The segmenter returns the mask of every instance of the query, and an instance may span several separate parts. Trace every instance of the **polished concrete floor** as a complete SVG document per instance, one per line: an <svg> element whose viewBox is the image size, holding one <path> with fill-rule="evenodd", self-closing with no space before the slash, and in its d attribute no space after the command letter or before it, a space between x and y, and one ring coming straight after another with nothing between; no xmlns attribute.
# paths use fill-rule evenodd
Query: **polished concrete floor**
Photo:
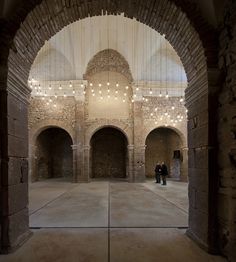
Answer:
<svg viewBox="0 0 236 262"><path fill-rule="evenodd" d="M188 216L187 183L169 181L166 187L156 184L152 181L140 184L135 184L123 182L93 182L86 184L74 184L57 180L50 180L31 184L29 190L30 200L29 204L30 218L30 225L34 234L32 238L14 254L0 256L0 262L17 262L72 261L95 262L100 261L125 262L184 261L225 261L220 257L212 256L207 254L192 242L185 234L185 229L188 225Z"/></svg>

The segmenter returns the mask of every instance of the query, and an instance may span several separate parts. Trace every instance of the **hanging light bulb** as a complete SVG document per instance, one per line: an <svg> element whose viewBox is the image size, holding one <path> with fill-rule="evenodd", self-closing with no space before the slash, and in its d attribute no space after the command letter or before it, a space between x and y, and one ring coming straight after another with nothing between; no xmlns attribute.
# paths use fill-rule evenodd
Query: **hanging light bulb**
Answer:
<svg viewBox="0 0 236 262"><path fill-rule="evenodd" d="M188 113L188 109L186 109L185 112Z"/></svg>
<svg viewBox="0 0 236 262"><path fill-rule="evenodd" d="M166 91L166 93L165 97L168 98L169 96L168 91Z"/></svg>
<svg viewBox="0 0 236 262"><path fill-rule="evenodd" d="M95 96L95 93L92 93L92 96Z"/></svg>
<svg viewBox="0 0 236 262"><path fill-rule="evenodd" d="M49 100L50 104L52 101L51 97Z"/></svg>
<svg viewBox="0 0 236 262"><path fill-rule="evenodd" d="M148 102L148 98L146 98L145 101Z"/></svg>
<svg viewBox="0 0 236 262"><path fill-rule="evenodd" d="M45 97L40 98L43 100L45 100Z"/></svg>
<svg viewBox="0 0 236 262"><path fill-rule="evenodd" d="M129 88L128 84L126 87L127 91Z"/></svg>
<svg viewBox="0 0 236 262"><path fill-rule="evenodd" d="M119 85L120 84L116 83L116 87L119 87Z"/></svg>
<svg viewBox="0 0 236 262"><path fill-rule="evenodd" d="M73 90L73 94L75 94L75 90Z"/></svg>
<svg viewBox="0 0 236 262"><path fill-rule="evenodd" d="M92 94L94 91L94 89L91 89Z"/></svg>
<svg viewBox="0 0 236 262"><path fill-rule="evenodd" d="M127 93L124 93L124 96L127 96Z"/></svg>
<svg viewBox="0 0 236 262"><path fill-rule="evenodd" d="M49 86L49 90L51 90L52 89L50 84Z"/></svg>
<svg viewBox="0 0 236 262"><path fill-rule="evenodd" d="M166 116L169 114L166 112L163 114Z"/></svg>
<svg viewBox="0 0 236 262"><path fill-rule="evenodd" d="M150 87L149 93L151 96L153 92L152 91Z"/></svg>
<svg viewBox="0 0 236 262"><path fill-rule="evenodd" d="M150 115L152 118L153 114L153 113L151 113Z"/></svg>
<svg viewBox="0 0 236 262"><path fill-rule="evenodd" d="M155 122L156 126L158 123L156 120Z"/></svg>
<svg viewBox="0 0 236 262"><path fill-rule="evenodd" d="M55 93L54 97L57 98L57 94Z"/></svg>
<svg viewBox="0 0 236 262"><path fill-rule="evenodd" d="M108 98L110 98L110 95L108 95Z"/></svg>
<svg viewBox="0 0 236 262"><path fill-rule="evenodd" d="M61 83L59 86L60 91L62 88Z"/></svg>
<svg viewBox="0 0 236 262"><path fill-rule="evenodd" d="M173 106L170 108L173 110L176 108Z"/></svg>
<svg viewBox="0 0 236 262"><path fill-rule="evenodd" d="M72 87L72 83L70 81L69 87L71 88Z"/></svg>
<svg viewBox="0 0 236 262"><path fill-rule="evenodd" d="M82 84L79 86L83 87L83 84Z"/></svg>
<svg viewBox="0 0 236 262"><path fill-rule="evenodd" d="M111 83L107 82L107 86L111 85L109 84Z"/></svg>
<svg viewBox="0 0 236 262"><path fill-rule="evenodd" d="M64 96L64 98L67 96L65 92L63 96Z"/></svg>
<svg viewBox="0 0 236 262"><path fill-rule="evenodd" d="M162 94L160 89L159 97L162 97Z"/></svg>
<svg viewBox="0 0 236 262"><path fill-rule="evenodd" d="M110 89L108 88L107 92L110 93Z"/></svg>
<svg viewBox="0 0 236 262"><path fill-rule="evenodd" d="M132 99L131 102L134 103L134 99Z"/></svg>
<svg viewBox="0 0 236 262"><path fill-rule="evenodd" d="M57 105L55 104L52 105L55 107L57 107Z"/></svg>
<svg viewBox="0 0 236 262"><path fill-rule="evenodd" d="M139 87L136 87L136 91L140 90L139 89Z"/></svg>
<svg viewBox="0 0 236 262"><path fill-rule="evenodd" d="M115 96L115 100L119 99L117 97L117 96Z"/></svg>
<svg viewBox="0 0 236 262"><path fill-rule="evenodd" d="M101 85L103 84L99 83L99 87L103 86Z"/></svg>
<svg viewBox="0 0 236 262"><path fill-rule="evenodd" d="M138 96L135 94L132 96L135 98Z"/></svg>
<svg viewBox="0 0 236 262"><path fill-rule="evenodd" d="M155 112L159 109L157 107L153 110L155 110Z"/></svg>
<svg viewBox="0 0 236 262"><path fill-rule="evenodd" d="M102 94L102 92L103 91L99 90L99 94Z"/></svg>
<svg viewBox="0 0 236 262"><path fill-rule="evenodd" d="M123 99L124 104L125 103L125 99Z"/></svg>
<svg viewBox="0 0 236 262"><path fill-rule="evenodd" d="M183 98L182 95L179 101L182 102L183 102Z"/></svg>
<svg viewBox="0 0 236 262"><path fill-rule="evenodd" d="M40 91L41 87L39 83L38 89L39 89Z"/></svg>
<svg viewBox="0 0 236 262"><path fill-rule="evenodd" d="M93 85L93 83L90 83L91 88Z"/></svg>

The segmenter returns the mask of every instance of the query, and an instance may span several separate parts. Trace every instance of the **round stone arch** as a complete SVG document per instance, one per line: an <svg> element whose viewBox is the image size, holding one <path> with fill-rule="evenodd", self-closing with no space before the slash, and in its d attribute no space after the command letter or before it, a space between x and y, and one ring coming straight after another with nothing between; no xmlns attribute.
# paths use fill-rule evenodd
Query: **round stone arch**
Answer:
<svg viewBox="0 0 236 262"><path fill-rule="evenodd" d="M27 161L27 103L30 91L27 84L30 68L38 52L47 40L69 23L90 16L99 15L106 10L110 14L124 13L126 17L134 18L163 34L177 52L184 66L188 81L188 87L186 91L186 105L188 109L189 121L189 154L192 179L189 184L190 199L191 203L189 211L189 225L188 234L204 248L210 252L216 252L217 246L217 220L217 204L215 196L218 189L218 180L215 174L217 135L215 114L217 105L218 76L217 61L217 41L215 34L196 10L191 2L172 0L159 1L151 0L142 4L140 2L123 0L105 1L91 0L88 6L87 1L67 2L56 0L37 0L33 1L22 1L22 5L6 24L1 32L2 41L0 48L2 56L1 63L2 73L0 77L1 91L0 98L4 105L15 108L15 105L20 105L10 112L6 118L7 110L1 111L0 124L4 129L0 137L2 145L7 145L6 141L12 141L12 134L8 131L8 127L13 125L14 121L23 118L22 125L19 129L21 136L19 140L20 145L26 145L23 150L18 150L14 161ZM8 212L8 205L2 219L1 229L5 229L1 249L8 252L21 244L29 234L27 219L27 201L16 206L13 213L15 217L22 218L24 226L9 222L13 215ZM8 162L8 154L12 154L6 148L1 156L1 163ZM203 189L195 186L196 180L202 178L207 185ZM195 159L204 159L203 164L206 169L202 170ZM16 233L12 239L8 237L12 225ZM12 177L11 170L5 169L4 177ZM194 203L199 196L205 206ZM9 188L7 198L15 194ZM26 211L22 213L22 205ZM191 198L191 192L196 196ZM38 20L36 25L34 16Z"/></svg>
<svg viewBox="0 0 236 262"><path fill-rule="evenodd" d="M89 147L90 143L92 137L95 133L101 129L108 127L116 129L123 133L127 140L127 144L130 145L132 144L133 139L131 131L131 128L127 130L127 124L123 123L121 123L114 121L112 121L108 123L96 123L88 127L86 131L85 132L85 145Z"/></svg>
<svg viewBox="0 0 236 262"><path fill-rule="evenodd" d="M133 83L133 78L130 69L129 65L124 56L122 55L117 51L113 49L106 49L97 53L89 62L87 66L86 71L83 78L88 79L93 75L100 72L109 71L116 72L121 74L125 76L129 82L129 83Z"/></svg>
<svg viewBox="0 0 236 262"><path fill-rule="evenodd" d="M161 125L159 126L151 127L147 129L145 129L143 139L144 139L143 142L144 146L146 142L146 140L147 138L150 133L155 130L161 128L166 128L172 130L179 135L180 138L182 143L182 145L185 149L187 146L187 138L181 130L173 126L167 125L169 126Z"/></svg>
<svg viewBox="0 0 236 262"><path fill-rule="evenodd" d="M36 141L39 135L44 131L51 128L57 128L62 130L66 132L70 138L73 144L74 144L73 131L71 130L66 126L62 123L60 123L57 121L52 121L46 120L48 121L43 121L34 126L29 132L29 178L31 182L37 181L33 175L35 172L35 167L36 169L35 162L35 156L34 158L36 151ZM73 177L75 177L75 171L76 173L75 167L73 164Z"/></svg>
<svg viewBox="0 0 236 262"><path fill-rule="evenodd" d="M156 130L161 129L167 129L172 131L176 134L177 134L181 142L180 153L180 157L178 161L175 162L178 162L178 172L179 174L178 179L182 181L187 182L188 180L188 156L187 139L183 132L179 129L173 126L169 126L161 125L160 126L156 126L152 128L146 129L144 133L144 137L145 151L146 149L147 144L146 142L149 135L151 133ZM146 151L145 152L145 164L147 160L146 157Z"/></svg>

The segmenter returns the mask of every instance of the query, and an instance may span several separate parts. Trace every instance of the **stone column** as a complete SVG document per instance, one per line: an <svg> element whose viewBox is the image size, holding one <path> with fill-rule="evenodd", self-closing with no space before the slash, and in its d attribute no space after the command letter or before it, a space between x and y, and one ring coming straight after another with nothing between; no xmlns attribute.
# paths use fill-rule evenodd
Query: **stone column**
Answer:
<svg viewBox="0 0 236 262"><path fill-rule="evenodd" d="M2 90L0 85L0 166L0 170L1 174L0 179L0 228L1 232L0 253L8 253L13 251L29 238L31 234L29 227L28 198L28 107L29 91L28 87L18 82L14 83L18 85L10 88L13 88L8 90Z"/></svg>
<svg viewBox="0 0 236 262"><path fill-rule="evenodd" d="M180 168L180 180L186 182L188 181L188 148L183 148L181 149L182 155L182 160Z"/></svg>
<svg viewBox="0 0 236 262"><path fill-rule="evenodd" d="M90 178L90 147L89 145L85 145L84 147L83 145L83 171L81 177L79 177L79 182L89 182Z"/></svg>
<svg viewBox="0 0 236 262"><path fill-rule="evenodd" d="M38 180L36 165L37 161L36 150L37 152L37 146L31 144L29 148L30 148L29 151L29 182L34 182Z"/></svg>
<svg viewBox="0 0 236 262"><path fill-rule="evenodd" d="M134 149L134 181L132 182L144 182L145 180L145 153L146 145L142 146L135 146Z"/></svg>
<svg viewBox="0 0 236 262"><path fill-rule="evenodd" d="M73 178L72 180L75 184L77 181L77 175L78 177L77 168L77 145L71 145L72 150L73 154Z"/></svg>
<svg viewBox="0 0 236 262"><path fill-rule="evenodd" d="M134 182L134 145L129 145L127 146L128 154L128 181L130 182Z"/></svg>

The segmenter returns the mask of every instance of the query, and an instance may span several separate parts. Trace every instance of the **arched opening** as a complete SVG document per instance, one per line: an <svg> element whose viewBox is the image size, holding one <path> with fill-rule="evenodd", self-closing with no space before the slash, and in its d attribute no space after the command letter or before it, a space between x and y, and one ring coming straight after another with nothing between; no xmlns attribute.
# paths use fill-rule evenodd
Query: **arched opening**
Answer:
<svg viewBox="0 0 236 262"><path fill-rule="evenodd" d="M91 141L91 178L119 179L123 179L127 178L127 140L124 134L120 131L115 128L110 127L106 127L99 130L92 136Z"/></svg>
<svg viewBox="0 0 236 262"><path fill-rule="evenodd" d="M33 179L37 181L42 180L54 178L59 178L70 181L72 180L73 170L73 158L71 145L73 144L70 136L64 129L53 127L55 128L49 128L41 132L36 139L35 163L34 170L32 175Z"/></svg>
<svg viewBox="0 0 236 262"><path fill-rule="evenodd" d="M166 38L170 40L183 62L188 76L189 85L186 95L189 114L190 131L189 136L191 143L189 153L192 157L190 190L192 203L190 210L190 226L189 235L208 250L215 251L216 244L215 237L217 229L215 230L217 206L215 199L217 190L217 180L213 174L215 170L215 158L216 134L214 118L216 104L214 94L216 87L215 75L211 69L215 69L216 65L214 37L208 33L209 28L203 24L204 20L194 13L193 20L189 19L195 10L191 5L180 4L175 1L163 1L159 6L158 1L145 7L146 13L143 5L136 5L127 1L92 1L89 6L86 2L79 2L74 5L68 2L65 6L63 1L56 1L54 5L45 0L41 6L32 3L24 8L19 8L19 20L14 17L15 29L11 37L7 34L6 46L2 49L7 55L3 70L3 86L8 88L1 93L1 100L6 107L16 103L20 106L9 112L3 107L1 114L1 124L3 130L0 142L12 141L15 133L9 132L9 126L15 126L16 121L24 119L22 126L16 125L14 132L21 131L19 142L20 145L25 143L27 148L27 115L22 114L22 110L27 112L27 103L28 95L27 80L30 67L39 49L43 44L45 39L48 39L59 30L74 20L99 14L102 9L115 14L124 11L127 16L133 17L163 33L166 33ZM27 222L27 201L23 201L12 211L7 204L3 206L3 211L1 227L6 232L3 236L4 242L1 248L8 251L18 245L19 236L25 236L28 229ZM14 157L10 160L18 162L27 158L27 149L12 152L6 149L1 151L1 165L9 160L9 155ZM7 233L18 224L10 221L18 221L15 217L22 219L24 227L20 226L17 234L11 240ZM10 189L11 185L3 185L5 193L4 198L6 203L16 194ZM19 173L5 167L4 172L5 177L19 177ZM212 156L204 162L204 169L195 163L197 159L202 159L208 155ZM40 26L35 26L32 16L38 17ZM200 204L196 201L198 197L202 200ZM206 134L213 134L210 140ZM19 86L22 87L22 92L19 92ZM21 212L24 206L26 213ZM27 12L31 14L25 19ZM27 188L23 193L27 195ZM18 93L22 94L16 99ZM16 34L21 22L21 27ZM202 129L206 135L202 135ZM197 187L198 182L201 186ZM202 228L203 223L206 227Z"/></svg>
<svg viewBox="0 0 236 262"><path fill-rule="evenodd" d="M155 129L149 133L146 139L145 164L145 174L147 178L153 178L155 175L155 167L158 161L160 163L164 162L167 166L168 170L168 177L177 180L182 180L186 181L187 177L186 173L184 171L183 167L183 163L187 161L182 158L184 158L182 150L183 146L183 143L179 134L172 129L164 127L159 128Z"/></svg>

